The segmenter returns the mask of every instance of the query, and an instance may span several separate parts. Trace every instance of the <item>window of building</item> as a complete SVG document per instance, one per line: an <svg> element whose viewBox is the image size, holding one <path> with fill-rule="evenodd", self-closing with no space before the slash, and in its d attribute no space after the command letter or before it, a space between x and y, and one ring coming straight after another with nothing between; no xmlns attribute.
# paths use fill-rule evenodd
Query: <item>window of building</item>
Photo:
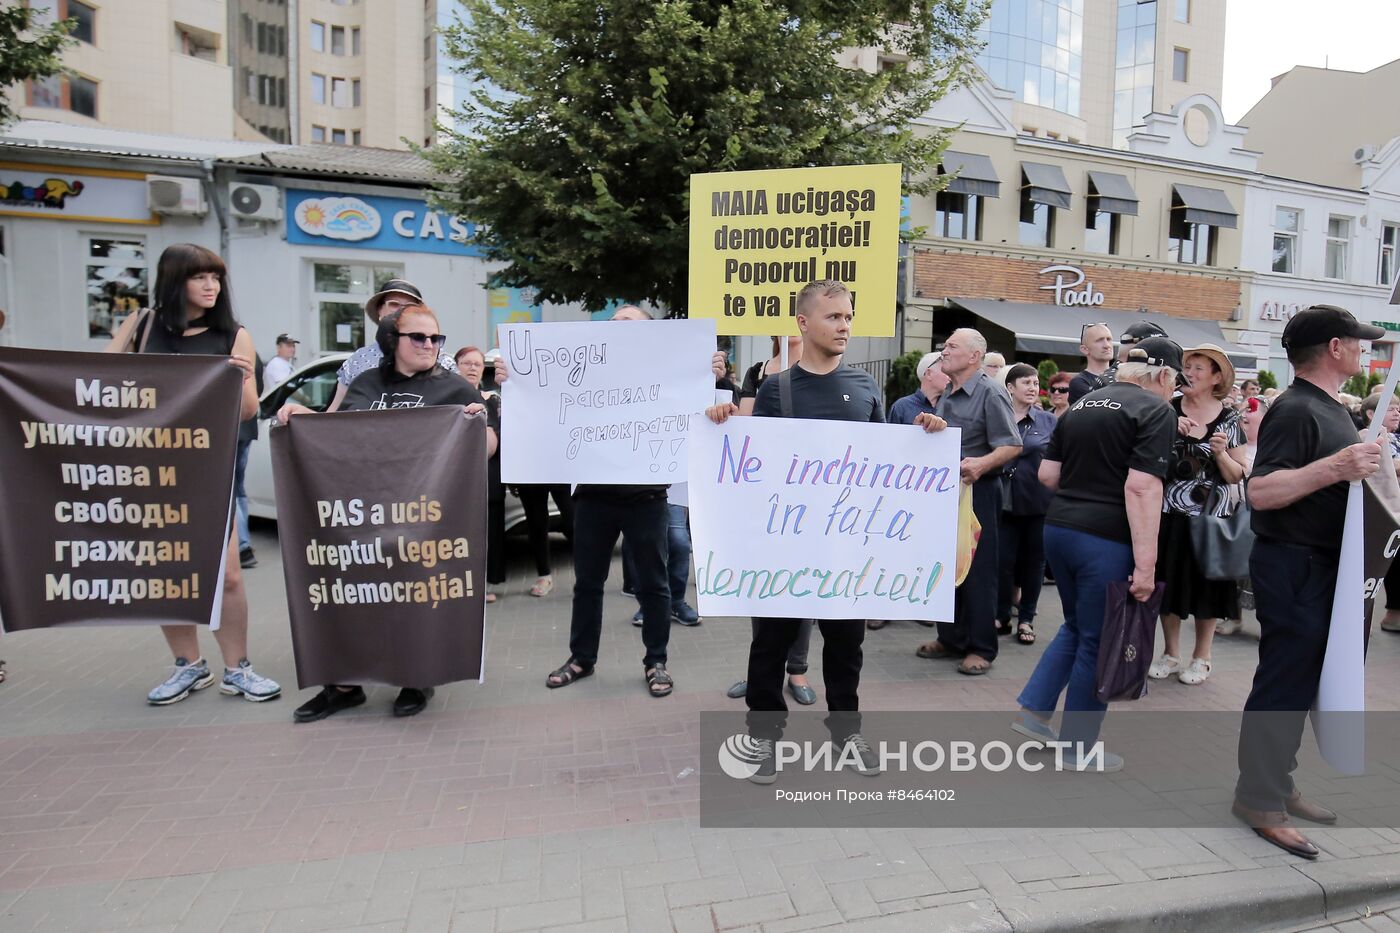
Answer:
<svg viewBox="0 0 1400 933"><path fill-rule="evenodd" d="M326 76L314 73L311 76L311 98L313 103L322 104L326 103Z"/></svg>
<svg viewBox="0 0 1400 933"><path fill-rule="evenodd" d="M287 54L287 31L285 27L280 26L276 28L278 43L278 56L285 58Z"/></svg>
<svg viewBox="0 0 1400 933"><path fill-rule="evenodd" d="M148 265L144 238L124 237L88 236L84 272L84 292L86 296L89 338L110 338L128 315L150 305Z"/></svg>
<svg viewBox="0 0 1400 933"><path fill-rule="evenodd" d="M70 35L77 40L90 44L95 44L95 22L96 10L91 6L78 0L67 0L62 16L75 20L75 26Z"/></svg>
<svg viewBox="0 0 1400 933"><path fill-rule="evenodd" d="M1156 59L1156 21L1157 3L1134 0L1117 0L1113 118L1113 145L1125 148L1128 134L1153 108L1154 78Z"/></svg>
<svg viewBox="0 0 1400 933"><path fill-rule="evenodd" d="M346 107L350 106L349 83L346 78L333 77L331 80L331 105L337 107Z"/></svg>
<svg viewBox="0 0 1400 933"><path fill-rule="evenodd" d="M218 57L219 35L176 22L177 46L181 54L206 61L216 62Z"/></svg>
<svg viewBox="0 0 1400 933"><path fill-rule="evenodd" d="M1300 211L1287 208L1277 208L1274 231L1271 269L1274 273L1297 274L1297 244L1300 227Z"/></svg>
<svg viewBox="0 0 1400 933"><path fill-rule="evenodd" d="M983 201L982 196L944 191L939 191L935 198L936 216L934 234L945 238L968 240L981 240L982 214Z"/></svg>
<svg viewBox="0 0 1400 933"><path fill-rule="evenodd" d="M361 83L359 79L354 79L351 83L352 92L351 93L351 105L357 108L361 106Z"/></svg>
<svg viewBox="0 0 1400 933"><path fill-rule="evenodd" d="M331 134L331 143L344 145L347 140L347 135L345 130L341 129L332 129Z"/></svg>
<svg viewBox="0 0 1400 933"><path fill-rule="evenodd" d="M352 144L358 147L361 143L361 130L354 130L352 133Z"/></svg>
<svg viewBox="0 0 1400 933"><path fill-rule="evenodd" d="M257 79L256 74L246 67L242 67L242 71L243 83L246 90L247 97L251 99L256 97Z"/></svg>
<svg viewBox="0 0 1400 933"><path fill-rule="evenodd" d="M242 33L245 46L252 49L255 43L255 29L253 21L250 15L246 13L241 13L241 19Z"/></svg>
<svg viewBox="0 0 1400 933"><path fill-rule="evenodd" d="M326 27L324 23L312 21L310 25L309 38L312 51L319 52L325 52L325 39Z"/></svg>
<svg viewBox="0 0 1400 933"><path fill-rule="evenodd" d="M1119 253L1121 218L1118 213L1098 209L1096 204L1097 198L1090 198L1086 203L1085 251L1107 255L1115 255Z"/></svg>
<svg viewBox="0 0 1400 933"><path fill-rule="evenodd" d="M258 91L257 98L259 104L266 105L270 103L268 91L269 77L265 75L258 75Z"/></svg>
<svg viewBox="0 0 1400 933"><path fill-rule="evenodd" d="M326 136L326 130L324 126L314 125L311 128L312 141L318 143L325 142Z"/></svg>
<svg viewBox="0 0 1400 933"><path fill-rule="evenodd" d="M1019 234L1019 242L1023 245L1050 248L1053 244L1055 208L1049 205L1035 202L1030 199L1028 190L1023 190L1021 200Z"/></svg>
<svg viewBox="0 0 1400 933"><path fill-rule="evenodd" d="M433 59L434 38L431 33L424 38L424 50L423 50L425 61Z"/></svg>
<svg viewBox="0 0 1400 933"><path fill-rule="evenodd" d="M1215 227L1209 224L1199 223L1190 223L1181 218L1182 211L1173 211L1169 226L1169 236L1168 257L1169 261L1196 265L1214 265L1217 235Z"/></svg>
<svg viewBox="0 0 1400 933"><path fill-rule="evenodd" d="M364 302L389 280L402 277L402 267L335 263L311 263L313 305L316 309L318 326L316 332L320 340L320 348L309 348L324 353L355 350L365 345Z"/></svg>
<svg viewBox="0 0 1400 933"><path fill-rule="evenodd" d="M256 46L258 53L266 53L269 51L268 42L268 27L266 23L258 22L256 28L257 41Z"/></svg>
<svg viewBox="0 0 1400 933"><path fill-rule="evenodd" d="M1395 284L1397 271L1400 271L1400 265L1396 264L1400 256L1400 224L1392 223L1384 223L1382 227L1380 247L1379 276L1379 284L1386 285Z"/></svg>
<svg viewBox="0 0 1400 933"><path fill-rule="evenodd" d="M1350 242L1350 218L1335 216L1330 216L1328 222L1325 259L1324 277L1334 279L1346 279L1348 272L1348 258Z"/></svg>
<svg viewBox="0 0 1400 933"><path fill-rule="evenodd" d="M1173 53L1173 80L1179 82L1187 82L1189 71L1189 50L1176 48Z"/></svg>
<svg viewBox="0 0 1400 933"><path fill-rule="evenodd" d="M357 27L351 28L351 54L358 57L361 53L361 30Z"/></svg>
<svg viewBox="0 0 1400 933"><path fill-rule="evenodd" d="M1177 22L1184 23L1190 23L1191 0L1175 0L1175 18Z"/></svg>
<svg viewBox="0 0 1400 933"><path fill-rule="evenodd" d="M345 43L345 28L341 26L331 26L330 30L331 44L331 54L339 56L343 56L346 52Z"/></svg>
<svg viewBox="0 0 1400 933"><path fill-rule="evenodd" d="M423 96L424 102L424 109L427 110L432 108L432 98L433 90L432 86L425 87Z"/></svg>

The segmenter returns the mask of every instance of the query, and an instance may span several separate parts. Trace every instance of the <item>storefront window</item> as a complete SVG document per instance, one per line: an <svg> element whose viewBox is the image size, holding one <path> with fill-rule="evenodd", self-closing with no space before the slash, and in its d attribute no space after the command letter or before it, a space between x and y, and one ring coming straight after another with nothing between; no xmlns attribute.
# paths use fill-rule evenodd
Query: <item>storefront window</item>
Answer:
<svg viewBox="0 0 1400 933"><path fill-rule="evenodd" d="M1272 272L1288 274L1296 274L1297 235L1300 228L1300 212L1294 209L1278 208L1276 212L1275 230L1273 235Z"/></svg>
<svg viewBox="0 0 1400 933"><path fill-rule="evenodd" d="M1086 213L1085 251L1107 255L1117 255L1119 251L1120 230L1121 220L1119 214L1095 209L1092 198Z"/></svg>
<svg viewBox="0 0 1400 933"><path fill-rule="evenodd" d="M111 338L127 315L150 305L145 241L139 238L94 237L88 237L84 272L89 338Z"/></svg>
<svg viewBox="0 0 1400 933"><path fill-rule="evenodd" d="M980 240L981 234L982 196L941 191L936 194L936 220L934 234L946 238L969 240Z"/></svg>
<svg viewBox="0 0 1400 933"><path fill-rule="evenodd" d="M320 352L337 352L358 349L366 344L364 302L388 280L402 275L402 267L330 263L312 263L313 301L317 308Z"/></svg>

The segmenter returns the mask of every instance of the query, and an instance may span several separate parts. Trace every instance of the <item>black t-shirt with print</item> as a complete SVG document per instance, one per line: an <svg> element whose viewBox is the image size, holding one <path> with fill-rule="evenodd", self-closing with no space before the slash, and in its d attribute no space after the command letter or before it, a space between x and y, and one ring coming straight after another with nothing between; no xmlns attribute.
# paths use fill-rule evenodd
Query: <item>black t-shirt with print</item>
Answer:
<svg viewBox="0 0 1400 933"><path fill-rule="evenodd" d="M1298 469L1358 442L1359 436L1349 413L1341 403L1307 380L1296 378L1287 391L1274 400L1260 425L1257 450L1249 482L1278 471ZM1348 494L1348 483L1339 482L1322 488L1284 508L1268 510L1254 509L1251 515L1252 529L1258 537L1310 547L1331 550L1340 549Z"/></svg>
<svg viewBox="0 0 1400 933"><path fill-rule="evenodd" d="M1131 534L1125 506L1124 486L1130 469L1165 478L1176 433L1176 419L1172 406L1133 383L1114 383L1086 395L1059 419L1044 459L1061 463L1059 488L1047 512L1047 523L1130 544Z"/></svg>
<svg viewBox="0 0 1400 933"><path fill-rule="evenodd" d="M459 375L437 367L411 376L404 376L393 369L380 366L365 371L351 383L341 408L346 411L379 410L401 408L414 408L441 405L465 405L484 402L480 392Z"/></svg>
<svg viewBox="0 0 1400 933"><path fill-rule="evenodd" d="M875 380L868 372L843 364L824 376L810 373L798 363L791 367L791 402L795 418L885 423L883 406ZM779 392L780 377L765 378L757 391L753 414L757 416L782 417L782 410Z"/></svg>

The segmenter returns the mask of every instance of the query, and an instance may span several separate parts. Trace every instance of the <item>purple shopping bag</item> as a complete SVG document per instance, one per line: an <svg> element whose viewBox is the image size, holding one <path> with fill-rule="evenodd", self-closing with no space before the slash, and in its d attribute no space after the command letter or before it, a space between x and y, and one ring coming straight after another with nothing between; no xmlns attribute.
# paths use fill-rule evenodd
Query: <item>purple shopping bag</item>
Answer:
<svg viewBox="0 0 1400 933"><path fill-rule="evenodd" d="M1105 614L1100 640L1096 671L1096 697L1101 703L1141 699L1148 694L1147 673L1152 662L1157 623L1166 585L1158 581L1148 601L1140 602L1130 595L1128 581L1116 581L1107 584Z"/></svg>

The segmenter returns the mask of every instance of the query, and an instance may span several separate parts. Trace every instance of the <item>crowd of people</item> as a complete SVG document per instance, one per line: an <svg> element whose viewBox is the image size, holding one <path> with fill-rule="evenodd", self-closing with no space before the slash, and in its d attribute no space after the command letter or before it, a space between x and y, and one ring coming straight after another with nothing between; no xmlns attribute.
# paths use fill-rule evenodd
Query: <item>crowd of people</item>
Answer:
<svg viewBox="0 0 1400 933"><path fill-rule="evenodd" d="M1384 403L1378 393L1350 404L1337 390L1359 367L1359 342L1381 334L1341 309L1319 305L1296 315L1283 340L1298 379L1283 393L1237 377L1229 354L1209 343L1183 349L1155 322L1143 321L1117 335L1105 324L1088 324L1080 334L1084 370L1042 379L1036 367L991 353L981 332L959 328L917 364L918 389L888 406L869 372L843 363L854 313L852 295L841 282L817 280L796 294L797 334L733 382L723 352L710 359L717 389L732 394L705 412L717 424L739 416L903 423L931 432L960 428L960 477L982 530L965 577L955 592L954 617L915 650L920 658L950 662L961 675L983 676L995 665L1002 637L1031 647L1044 583L1053 581L1065 619L1019 696L1015 731L1038 740L1095 741L1106 706L1096 697L1095 672L1108 583L1125 580L1132 598L1145 601L1161 586L1162 649L1148 676L1197 687L1211 676L1213 637L1239 633L1242 593L1253 593L1261 630L1260 659L1247 710L1307 711L1316 694L1335 577L1345 483L1376 471L1381 448L1358 440L1358 423ZM672 625L693 626L703 621L686 599L691 554L684 490L655 485L518 486L537 576L529 595L545 598L554 590L548 500L553 497L572 545L573 583L568 657L544 679L548 689L564 688L595 673L603 630L604 592L619 540L623 544L624 590L637 600L645 690L659 699L677 688L667 664ZM382 408L387 393L411 386L419 405L451 405L485 421L488 439L488 603L506 580L500 396L486 384L487 354L469 345L448 356L439 320L414 284L393 279L365 304L376 339L344 362L329 412ZM752 619L747 669L727 694L745 700L763 759L755 782L778 779L772 744L782 735L787 694L803 706L819 701L807 674L812 631L822 634L822 676L831 739L869 774L880 764L861 730L859 692L866 632L886 628L885 620ZM243 373L241 418L252 421L258 410L254 345L233 314L224 264L213 252L187 244L169 247L159 260L153 308L130 316L113 336L108 352L220 354ZM248 661L247 609L237 530L229 542L217 643L223 662L222 676L203 658L195 625L163 626L174 669L147 696L152 705L169 705L219 681L222 692L262 703L282 693ZM1331 822L1336 815L1299 797L1288 776L1302 726L1279 744L1243 730L1235 812L1266 839L1301 856L1317 855L1289 817ZM1199 525L1242 515L1249 508L1257 537L1247 578L1221 578L1192 544ZM366 702L359 685L328 684L294 711L296 722L312 722ZM393 715L410 717L428 706L433 687L406 685L393 703ZM1383 630L1400 632L1400 570L1391 571ZM297 341L283 333L268 377L285 380ZM1385 429L1400 430L1400 399L1386 399ZM646 310L628 304L612 320L646 320ZM314 412L289 403L278 412L279 422ZM1180 631L1187 617L1195 624L1189 659ZM1111 752L1100 762L1106 771L1124 766ZM494 373L497 384L511 376L502 360Z"/></svg>

